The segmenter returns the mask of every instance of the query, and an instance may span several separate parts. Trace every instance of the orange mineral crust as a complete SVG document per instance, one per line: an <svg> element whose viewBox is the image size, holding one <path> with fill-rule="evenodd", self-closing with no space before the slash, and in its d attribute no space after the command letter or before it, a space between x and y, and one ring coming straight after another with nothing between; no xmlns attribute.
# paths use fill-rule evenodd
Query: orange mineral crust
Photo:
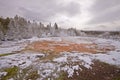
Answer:
<svg viewBox="0 0 120 80"><path fill-rule="evenodd" d="M99 45L92 43L81 43L79 44L71 42L61 41L49 41L43 40L45 41L37 41L30 44L26 47L26 49L34 51L39 51L40 52L47 51L56 53L65 52L81 52L94 53L92 54L99 53L105 53L105 52L114 50L114 46L109 45L105 46L103 47L105 48L99 48Z"/></svg>

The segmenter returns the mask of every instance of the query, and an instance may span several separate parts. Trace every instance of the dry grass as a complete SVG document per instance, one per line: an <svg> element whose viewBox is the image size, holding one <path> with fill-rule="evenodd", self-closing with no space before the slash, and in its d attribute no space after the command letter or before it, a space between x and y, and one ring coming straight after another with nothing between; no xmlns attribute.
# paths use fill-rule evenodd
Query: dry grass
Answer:
<svg viewBox="0 0 120 80"><path fill-rule="evenodd" d="M61 71L60 77L59 75L58 79L55 80L120 80L120 68L115 67L117 66L107 64L107 63L96 61L95 60L93 66L92 64L92 69L88 69L82 66L81 65L82 71L80 70L75 71L72 77L68 78L67 75L67 73L66 72L62 73Z"/></svg>

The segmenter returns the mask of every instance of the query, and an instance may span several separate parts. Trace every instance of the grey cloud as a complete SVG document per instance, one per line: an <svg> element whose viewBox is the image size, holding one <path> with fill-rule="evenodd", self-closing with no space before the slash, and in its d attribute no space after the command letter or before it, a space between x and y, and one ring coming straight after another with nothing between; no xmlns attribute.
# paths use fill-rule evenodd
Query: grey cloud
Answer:
<svg viewBox="0 0 120 80"><path fill-rule="evenodd" d="M67 5L65 6L62 6L62 10L68 14L69 16L73 16L78 14L79 13L80 15L80 4L75 2L72 2Z"/></svg>
<svg viewBox="0 0 120 80"><path fill-rule="evenodd" d="M94 5L92 6L91 11L96 13L102 11L103 11L114 6L119 5L120 5L120 0L113 0L115 1L111 0L96 0Z"/></svg>
<svg viewBox="0 0 120 80"><path fill-rule="evenodd" d="M48 16L48 12L42 11L42 10L38 12L39 11L35 11L25 8L22 7L18 9L22 12L22 15L26 18L31 20L42 21L49 21L49 17L52 16L52 12L51 14L50 12Z"/></svg>
<svg viewBox="0 0 120 80"><path fill-rule="evenodd" d="M80 14L80 5L79 4L74 2L70 2L70 3L66 5L57 3L56 0L53 0L49 2L49 3L45 1L42 1L42 2L39 7L40 7L35 14L35 10L34 12L30 11L32 12L28 11L27 13L27 10L25 15L33 16L37 16L36 15L40 17L40 19L49 20L52 16L52 18L56 15L58 14L65 15L69 17L71 17L77 15L79 12Z"/></svg>
<svg viewBox="0 0 120 80"><path fill-rule="evenodd" d="M15 0L0 0L0 16L10 17L14 17L16 14L22 16L22 15L19 10L19 7L22 5L20 4L22 0L21 1Z"/></svg>
<svg viewBox="0 0 120 80"><path fill-rule="evenodd" d="M111 22L118 20L120 20L120 9L116 10L118 11L111 12L107 14L101 16L101 15L98 16L93 18L91 21L91 22L88 23L93 23L97 24L98 23ZM96 13L96 15L97 15L97 14Z"/></svg>
<svg viewBox="0 0 120 80"><path fill-rule="evenodd" d="M64 15L70 17L72 17L73 15L73 17L78 14L80 14L80 4L74 1L75 2L68 2L67 4L61 3L60 4L58 0L35 0L37 1L33 0L10 0L12 1L8 0L1 0L0 2L5 4L6 5L0 5L0 6L0 10L3 12L0 12L0 15L16 14L20 15L19 14L25 17L30 19L41 20L46 21L50 21L50 18L52 18L56 15L59 14ZM3 10L1 7L5 7ZM9 10L6 9L8 8ZM4 14L5 13L7 14Z"/></svg>
<svg viewBox="0 0 120 80"><path fill-rule="evenodd" d="M111 0L96 0L96 1L92 7L91 7L90 11L93 16L93 19L88 23L92 24L96 23L111 22L117 20L119 20L120 18L120 13L119 15L120 11L120 5L119 7L120 3L120 0L113 0L115 1ZM115 10L114 8L115 6L116 8ZM114 10L110 10L113 8Z"/></svg>

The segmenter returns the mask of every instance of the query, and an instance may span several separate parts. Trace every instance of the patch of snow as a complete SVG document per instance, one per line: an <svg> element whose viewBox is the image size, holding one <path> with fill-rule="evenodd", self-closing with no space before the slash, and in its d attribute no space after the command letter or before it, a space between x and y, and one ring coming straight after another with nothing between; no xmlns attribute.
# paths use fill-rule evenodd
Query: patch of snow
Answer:
<svg viewBox="0 0 120 80"><path fill-rule="evenodd" d="M82 62L82 65L87 68L91 68L90 65L93 64L92 59L90 56L91 55L87 55L88 54L90 53L86 53L86 54L85 56L85 53L68 53L70 52L65 53L67 52L63 53L63 55L61 57L53 59L53 61L60 63L64 63L73 62Z"/></svg>
<svg viewBox="0 0 120 80"><path fill-rule="evenodd" d="M79 69L79 65L78 65L71 67L75 70L78 70Z"/></svg>
<svg viewBox="0 0 120 80"><path fill-rule="evenodd" d="M10 80L15 80L13 78L9 78L11 79L7 79Z"/></svg>
<svg viewBox="0 0 120 80"><path fill-rule="evenodd" d="M54 61L59 63L63 62L61 63L67 62L67 56L62 57L56 58L52 61Z"/></svg>
<svg viewBox="0 0 120 80"><path fill-rule="evenodd" d="M120 42L118 41L116 41L112 40L111 43L113 45L117 48L115 49L120 49Z"/></svg>
<svg viewBox="0 0 120 80"><path fill-rule="evenodd" d="M75 69L70 68L69 67L67 71L68 73L68 78L73 76L74 70Z"/></svg>
<svg viewBox="0 0 120 80"><path fill-rule="evenodd" d="M114 65L120 66L120 52L110 51L112 52L110 52L107 54L96 54L92 55L95 56L93 58L101 61L104 62Z"/></svg>
<svg viewBox="0 0 120 80"><path fill-rule="evenodd" d="M43 70L42 73L44 73L40 75L44 78L46 78L46 76L50 76L53 71L53 70L48 69L50 70L45 69L47 70Z"/></svg>
<svg viewBox="0 0 120 80"><path fill-rule="evenodd" d="M89 68L93 68L91 66L92 63L93 65L93 60L99 60L106 63L118 66L119 68L120 66L120 52L112 51L111 52L104 54L97 54L83 53L66 53L66 52L61 54L61 56L57 58L56 58L52 60L60 64L61 64L61 65L66 63L66 65L62 67L61 68L59 71L62 70L67 72L68 73L68 77L72 77L72 76L74 72L74 70L83 70L78 66L81 65L89 69ZM76 65L70 63L74 63L75 62L82 62L78 65Z"/></svg>
<svg viewBox="0 0 120 80"><path fill-rule="evenodd" d="M73 42L78 44L83 43L92 43L92 40L84 37L64 37L61 39L69 42Z"/></svg>
<svg viewBox="0 0 120 80"><path fill-rule="evenodd" d="M39 41L41 39L37 37L33 37L29 39L26 39L30 41L30 42Z"/></svg>
<svg viewBox="0 0 120 80"><path fill-rule="evenodd" d="M37 56L43 56L44 58L44 54L42 54L38 53L40 54L35 53L37 54L33 53L18 53L20 54L15 54L7 56L0 57L0 68L13 66L17 66L23 68L30 66L32 63L33 62L37 60L38 59L40 58L36 57Z"/></svg>
<svg viewBox="0 0 120 80"><path fill-rule="evenodd" d="M0 72L0 77L8 75L7 74L7 72Z"/></svg>
<svg viewBox="0 0 120 80"><path fill-rule="evenodd" d="M73 76L75 70L79 70L80 69L79 65L71 66L71 67L67 65L61 68L63 69L60 70L66 71L68 74L68 78Z"/></svg>
<svg viewBox="0 0 120 80"><path fill-rule="evenodd" d="M20 46L13 46L13 47L1 48L0 49L0 54L11 53L14 51L18 51L24 49Z"/></svg>
<svg viewBox="0 0 120 80"><path fill-rule="evenodd" d="M19 51L23 49L24 49L27 44L25 42L21 42L20 40L20 42L16 42L15 40L15 42L11 41L6 41L5 43L4 41L2 45L0 45L0 54L11 53L15 51Z"/></svg>
<svg viewBox="0 0 120 80"><path fill-rule="evenodd" d="M54 76L52 77L57 77L58 76L56 71L55 70L59 68L57 67L61 67L59 65L54 63L48 62L36 62L38 63L34 63L34 65L38 70L38 74L42 77L41 80L43 80L47 77Z"/></svg>
<svg viewBox="0 0 120 80"><path fill-rule="evenodd" d="M29 40L30 42L39 41L45 41L43 40L50 41L61 41L63 40L59 37L55 37L43 38L34 37L26 40Z"/></svg>

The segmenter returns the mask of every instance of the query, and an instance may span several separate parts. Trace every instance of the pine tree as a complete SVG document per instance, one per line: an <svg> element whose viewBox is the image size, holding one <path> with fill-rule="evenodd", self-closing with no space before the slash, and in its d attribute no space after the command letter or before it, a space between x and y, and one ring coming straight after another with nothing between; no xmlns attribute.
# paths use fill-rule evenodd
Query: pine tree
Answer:
<svg viewBox="0 0 120 80"><path fill-rule="evenodd" d="M55 22L54 27L57 31L58 27L57 22L56 24Z"/></svg>

